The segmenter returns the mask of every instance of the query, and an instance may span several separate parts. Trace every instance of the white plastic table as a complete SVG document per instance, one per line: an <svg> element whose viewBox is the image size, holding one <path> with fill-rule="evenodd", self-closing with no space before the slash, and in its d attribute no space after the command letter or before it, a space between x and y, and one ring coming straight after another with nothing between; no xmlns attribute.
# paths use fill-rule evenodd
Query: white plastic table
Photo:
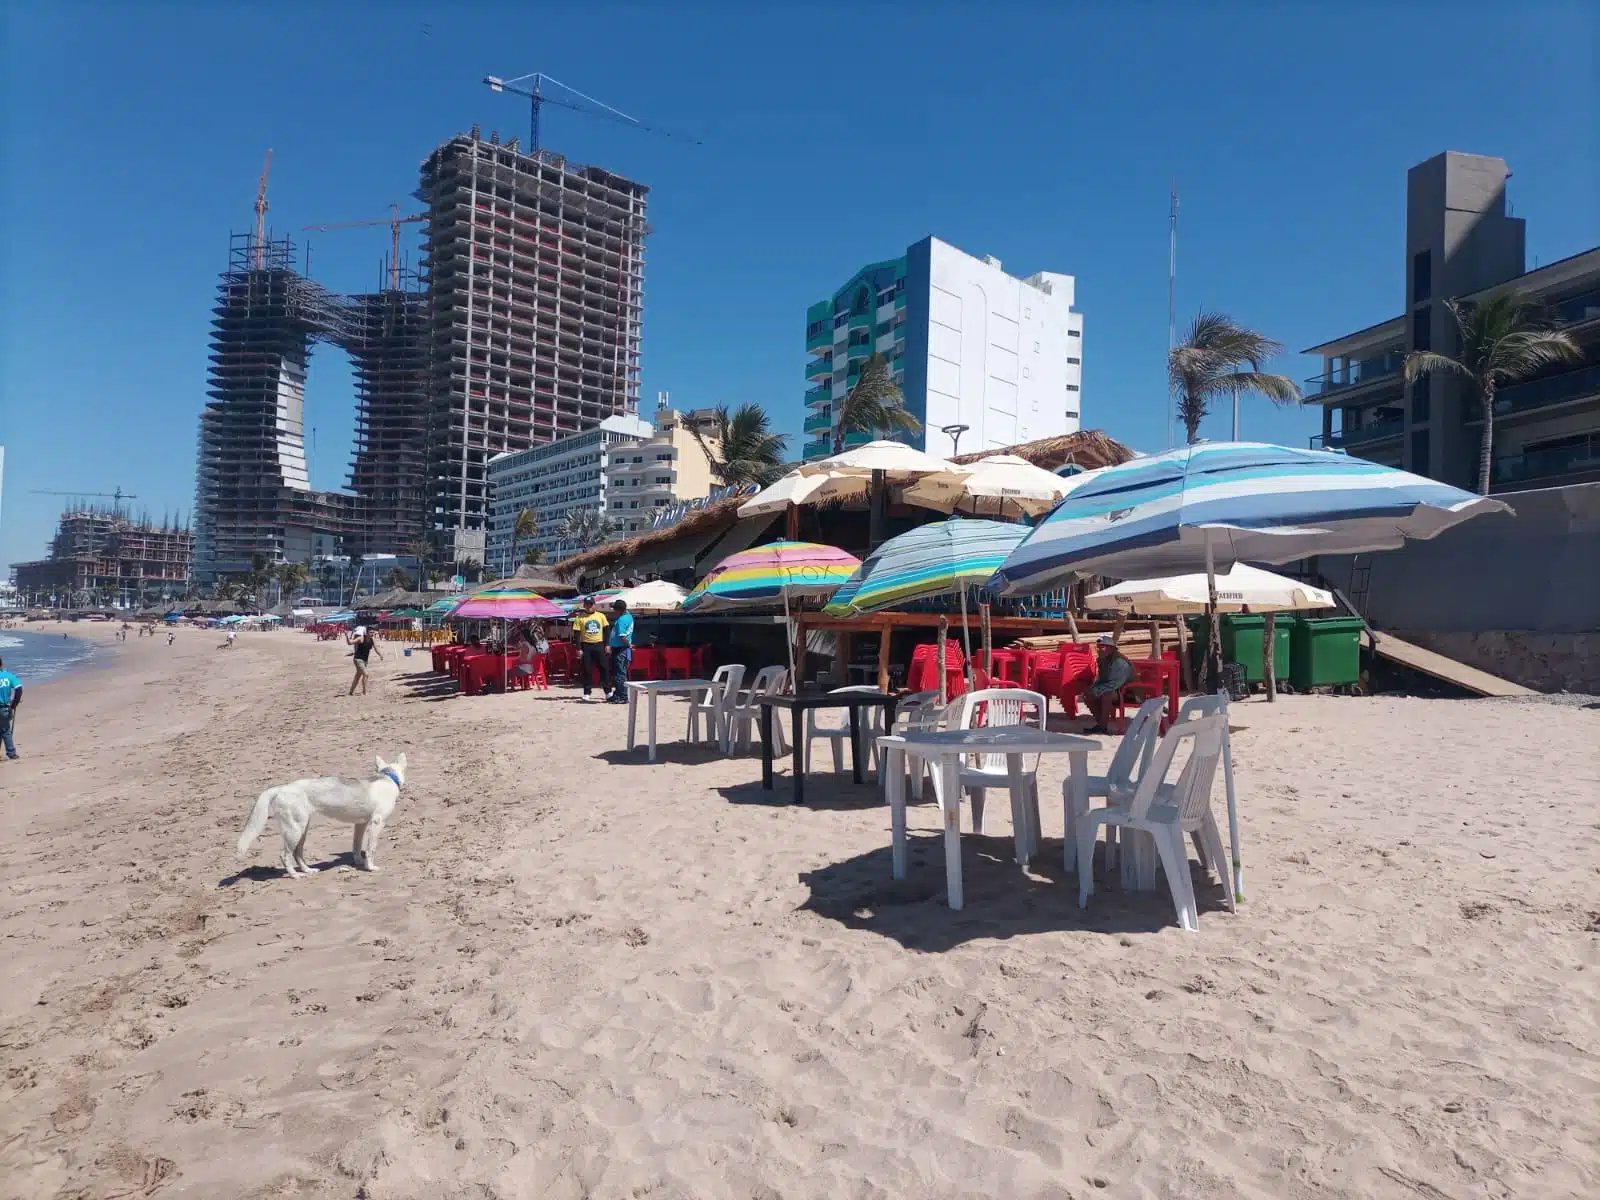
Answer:
<svg viewBox="0 0 1600 1200"><path fill-rule="evenodd" d="M1076 849L1073 829L1076 815L1087 810L1088 753L1101 747L1096 739L1020 726L1005 727L913 732L881 737L876 741L883 755L883 775L892 816L892 872L895 879L904 879L907 869L905 772L904 757L909 748L921 759L938 761L942 782L937 791L943 815L948 901L952 909L964 908L960 839L960 758L970 754L1004 754L1007 762L1014 821L1018 823L1019 866L1023 866L1039 846L1040 833L1036 823L1037 814L1026 793L1022 759L1029 754L1066 753L1069 757L1070 776L1064 804L1064 866L1075 871Z"/></svg>
<svg viewBox="0 0 1600 1200"><path fill-rule="evenodd" d="M707 679L689 678L646 681L631 681L627 683L628 695L628 750L632 751L635 747L635 723L638 698L642 692L648 699L647 731L648 735L648 761L656 761L657 729L657 708L659 696L663 694L691 694L714 686L712 681Z"/></svg>

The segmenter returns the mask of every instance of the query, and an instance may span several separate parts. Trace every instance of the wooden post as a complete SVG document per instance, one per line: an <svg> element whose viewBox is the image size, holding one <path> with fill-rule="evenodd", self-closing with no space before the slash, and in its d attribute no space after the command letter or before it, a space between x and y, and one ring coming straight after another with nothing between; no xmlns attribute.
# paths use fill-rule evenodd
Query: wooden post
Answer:
<svg viewBox="0 0 1600 1200"><path fill-rule="evenodd" d="M948 619L947 615L940 613L937 629L937 669L939 684L939 702L942 707L948 702L946 684L946 641L948 625Z"/></svg>
<svg viewBox="0 0 1600 1200"><path fill-rule="evenodd" d="M801 685L804 681L806 666L806 644L803 617L797 616L794 619L794 657L795 669L791 689L791 694L798 694Z"/></svg>
<svg viewBox="0 0 1600 1200"><path fill-rule="evenodd" d="M1152 660L1160 661L1162 654L1162 639L1160 621L1152 619L1149 623L1149 634L1151 646L1150 655Z"/></svg>
<svg viewBox="0 0 1600 1200"><path fill-rule="evenodd" d="M800 510L798 505L790 503L786 511L786 530L785 535L787 540L794 541L799 540L799 520Z"/></svg>
<svg viewBox="0 0 1600 1200"><path fill-rule="evenodd" d="M1182 613L1177 616L1177 637L1180 671L1182 686L1185 691L1194 691L1194 685L1187 639L1187 624Z"/></svg>
<svg viewBox="0 0 1600 1200"><path fill-rule="evenodd" d="M1078 628L1070 602L1066 608L1066 618L1072 642L1076 644L1080 642L1080 636Z"/></svg>
<svg viewBox="0 0 1600 1200"><path fill-rule="evenodd" d="M986 673L993 679L994 672L992 660L992 631L990 621L990 604L982 603L979 607L982 641L982 648Z"/></svg>
<svg viewBox="0 0 1600 1200"><path fill-rule="evenodd" d="M1269 612L1264 615L1264 660L1263 667L1264 671L1266 699L1270 702L1275 701L1277 692L1275 673L1275 633L1276 613Z"/></svg>
<svg viewBox="0 0 1600 1200"><path fill-rule="evenodd" d="M1126 625L1126 614L1119 611L1115 620L1112 632L1112 642L1114 646L1119 645Z"/></svg>
<svg viewBox="0 0 1600 1200"><path fill-rule="evenodd" d="M889 682L890 652L892 628L887 617L880 620L880 636L878 652L878 677L877 681L879 690L886 693L889 689Z"/></svg>

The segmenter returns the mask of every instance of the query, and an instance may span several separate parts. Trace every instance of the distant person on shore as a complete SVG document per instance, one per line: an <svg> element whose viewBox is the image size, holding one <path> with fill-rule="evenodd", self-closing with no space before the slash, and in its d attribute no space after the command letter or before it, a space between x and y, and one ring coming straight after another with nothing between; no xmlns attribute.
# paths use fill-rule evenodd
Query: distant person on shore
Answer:
<svg viewBox="0 0 1600 1200"><path fill-rule="evenodd" d="M611 660L611 690L607 700L612 703L627 703L627 683L633 655L634 642L633 637L635 618L628 610L625 600L618 599L613 602L610 626L609 644Z"/></svg>
<svg viewBox="0 0 1600 1200"><path fill-rule="evenodd" d="M586 700L591 698L593 680L596 675L601 679L603 688L606 673L605 650L605 634L608 623L606 616L596 610L593 596L586 596L583 600L581 609L572 618L572 627L581 653L580 670L583 686L583 695Z"/></svg>
<svg viewBox="0 0 1600 1200"><path fill-rule="evenodd" d="M169 630L167 636L168 647L170 647L174 644L175 638L175 631Z"/></svg>
<svg viewBox="0 0 1600 1200"><path fill-rule="evenodd" d="M383 658L381 650L377 650L375 639L370 630L363 626L358 626L355 632L352 655L356 672L347 695L353 695L358 685L365 696L368 692L369 655L376 651L380 660Z"/></svg>
<svg viewBox="0 0 1600 1200"><path fill-rule="evenodd" d="M1131 663L1121 653L1110 635L1101 635L1098 644L1098 669L1095 681L1084 695L1085 704L1093 716L1094 724L1084 732L1092 734L1108 734L1110 717L1116 712L1122 690L1132 679L1134 673Z"/></svg>
<svg viewBox="0 0 1600 1200"><path fill-rule="evenodd" d="M4 669L4 661L0 658L0 740L3 744L6 758L15 761L19 756L15 746L13 734L16 715L22 696L23 688L20 679L14 674Z"/></svg>

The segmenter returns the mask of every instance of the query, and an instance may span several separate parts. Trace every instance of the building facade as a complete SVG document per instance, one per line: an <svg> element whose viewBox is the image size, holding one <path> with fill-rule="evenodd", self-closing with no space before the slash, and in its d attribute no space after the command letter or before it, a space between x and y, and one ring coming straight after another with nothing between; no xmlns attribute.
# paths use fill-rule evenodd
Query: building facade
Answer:
<svg viewBox="0 0 1600 1200"><path fill-rule="evenodd" d="M617 534L630 535L651 530L658 512L675 504L708 496L716 483L706 448L715 449L716 412L708 408L680 413L666 405L664 392L650 439L631 445L614 445L609 452L606 469L607 513Z"/></svg>
<svg viewBox="0 0 1600 1200"><path fill-rule="evenodd" d="M527 153L474 130L440 145L422 165L418 198L426 205L425 268L430 344L426 464L430 519L441 543L454 542L457 559L482 543L489 519L487 463L494 455L558 443L596 428L604 419L638 411L646 187L600 168L573 164L548 149Z"/></svg>
<svg viewBox="0 0 1600 1200"><path fill-rule="evenodd" d="M908 411L924 425L920 435L889 434L937 455L996 447L1079 431L1081 416L1083 318L1074 310L1075 278L1042 271L1023 280L1006 274L997 258L977 258L931 236L909 247L902 256L860 268L832 297L808 308L804 458L809 461L832 454L840 407L873 351L887 356ZM872 434L852 433L844 439L847 446L870 440Z"/></svg>
<svg viewBox="0 0 1600 1200"><path fill-rule="evenodd" d="M1524 220L1511 215L1506 197L1507 163L1497 158L1449 152L1412 167L1407 178L1405 252L1401 265L1405 306L1400 315L1305 350L1321 358L1323 372L1307 381L1306 400L1323 405L1323 432L1311 441L1475 491L1483 416L1468 384L1440 373L1406 384L1402 370L1408 351L1431 350L1454 356L1459 350L1459 331L1446 301L1473 302L1508 286L1534 299L1584 348L1584 360L1546 370L1537 377L1497 391L1490 491L1507 491L1600 479L1600 247L1527 271Z"/></svg>
<svg viewBox="0 0 1600 1200"><path fill-rule="evenodd" d="M493 456L486 466L490 496L484 564L495 577L509 576L530 549L539 549L547 561L556 561L564 550L558 529L569 513L585 509L603 514L608 513L607 463L614 450L643 443L654 435L656 426L638 416L608 416L592 429L527 449ZM531 509L540 526L537 535L513 546L513 533L518 513Z"/></svg>
<svg viewBox="0 0 1600 1200"><path fill-rule="evenodd" d="M18 592L29 604L49 604L63 607L99 603L131 607L182 596L190 579L196 542L189 529L132 521L116 510L81 509L62 514L47 559L12 564Z"/></svg>

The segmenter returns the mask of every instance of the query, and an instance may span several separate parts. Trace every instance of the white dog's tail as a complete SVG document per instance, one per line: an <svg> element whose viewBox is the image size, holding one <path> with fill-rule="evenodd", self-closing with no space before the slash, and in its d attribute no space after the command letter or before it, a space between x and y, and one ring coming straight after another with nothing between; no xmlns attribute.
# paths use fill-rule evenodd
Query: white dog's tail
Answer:
<svg viewBox="0 0 1600 1200"><path fill-rule="evenodd" d="M237 854L241 857L246 856L266 825L269 814L270 804L278 789L274 787L266 790L258 797L237 843Z"/></svg>

